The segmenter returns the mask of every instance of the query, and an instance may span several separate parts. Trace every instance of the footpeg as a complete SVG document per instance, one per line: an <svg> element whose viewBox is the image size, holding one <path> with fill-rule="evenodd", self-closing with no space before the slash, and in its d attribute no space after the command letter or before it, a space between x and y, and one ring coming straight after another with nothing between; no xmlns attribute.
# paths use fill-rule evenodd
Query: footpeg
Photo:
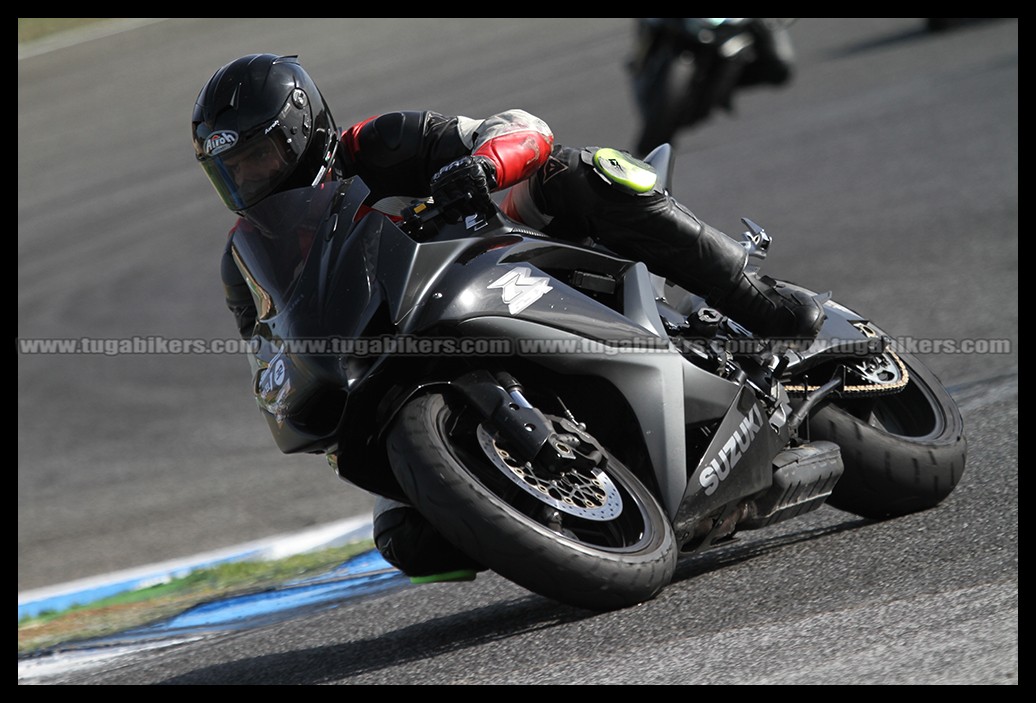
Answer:
<svg viewBox="0 0 1036 703"><path fill-rule="evenodd" d="M786 450L777 455L773 460L774 470L773 484L765 494L754 501L754 514L737 524L743 529L758 529L817 509L826 501L843 472L844 468L838 445L830 442L818 441L813 443Z"/></svg>

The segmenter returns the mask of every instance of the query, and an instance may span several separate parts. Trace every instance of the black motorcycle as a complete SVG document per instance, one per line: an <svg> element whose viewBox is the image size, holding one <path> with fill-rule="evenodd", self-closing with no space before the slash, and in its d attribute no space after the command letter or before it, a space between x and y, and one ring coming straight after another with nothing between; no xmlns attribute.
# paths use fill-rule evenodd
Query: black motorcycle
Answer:
<svg viewBox="0 0 1036 703"><path fill-rule="evenodd" d="M663 143L673 143L680 132L694 127L707 120L717 109L732 112L734 94L748 66L756 61L761 19L756 18L637 18L634 51L629 67L636 105L639 111L641 124L635 147L641 157ZM787 26L791 22L784 20L780 25Z"/></svg>
<svg viewBox="0 0 1036 703"><path fill-rule="evenodd" d="M410 502L461 551L500 575L544 597L592 610L620 608L653 598L670 583L679 558L728 541L739 531L762 528L828 504L868 518L887 518L934 507L951 493L965 468L966 443L960 413L940 381L917 359L902 350L869 318L826 299L827 318L816 342L803 349L760 338L638 262L601 250L553 240L496 212L451 225L435 204L417 203L401 224L363 207L370 191L359 178L274 195L247 213L255 228L235 235L233 252L253 292L259 311L254 392L281 451L326 454L340 477L369 491ZM746 219L745 245L756 258L765 255L771 238ZM666 144L649 157L667 183L671 154Z"/></svg>

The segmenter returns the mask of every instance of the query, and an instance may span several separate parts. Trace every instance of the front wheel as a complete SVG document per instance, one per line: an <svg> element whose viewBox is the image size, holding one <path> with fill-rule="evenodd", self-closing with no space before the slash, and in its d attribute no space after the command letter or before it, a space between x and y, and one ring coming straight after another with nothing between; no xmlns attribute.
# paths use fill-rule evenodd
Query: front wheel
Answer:
<svg viewBox="0 0 1036 703"><path fill-rule="evenodd" d="M944 500L956 486L964 471L967 449L962 418L955 402L935 375L917 358L902 352L895 352L908 379L904 388L895 394L856 399L848 397L835 400L817 412L809 421L810 438L830 441L840 445L845 471L827 502L834 507L865 517L879 519L898 516L934 507Z"/></svg>
<svg viewBox="0 0 1036 703"><path fill-rule="evenodd" d="M671 581L678 557L673 530L657 500L629 470L597 444L581 427L561 418L550 418L580 456L596 457L593 466L584 461L559 473L516 460L494 437L491 430L460 402L433 392L413 399L404 406L388 437L388 452L392 469L408 498L432 525L464 553L504 577L536 593L567 604L595 610L609 610L630 606L653 598Z"/></svg>

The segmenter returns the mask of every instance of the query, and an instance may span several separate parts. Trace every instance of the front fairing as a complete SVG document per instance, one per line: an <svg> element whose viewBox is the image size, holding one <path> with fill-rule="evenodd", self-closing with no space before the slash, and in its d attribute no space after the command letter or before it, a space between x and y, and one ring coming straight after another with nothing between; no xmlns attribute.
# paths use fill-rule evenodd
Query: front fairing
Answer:
<svg viewBox="0 0 1036 703"><path fill-rule="evenodd" d="M337 422L329 419L327 407L340 417L347 397L391 356L399 362L400 354L371 354L372 347L358 344L388 338L462 334L460 324L475 317L524 319L572 332L582 338L630 344L650 337L658 341L657 330L635 323L612 307L596 301L565 281L574 270L618 283L632 262L561 243L527 238L498 223L471 232L460 225L448 228L430 241L418 242L385 216L362 208L370 193L360 179L279 193L245 213L246 221L235 233L231 251L253 294L258 312L256 334L261 343L255 358L254 393L281 449L287 452L323 450L335 443ZM409 370L434 361L434 354L418 353L402 359ZM454 347L434 347L449 353Z"/></svg>
<svg viewBox="0 0 1036 703"><path fill-rule="evenodd" d="M614 297L621 297L623 279L632 262L604 254L588 253L582 247L546 240L521 239L504 235L469 248L464 259L454 261L428 289L429 294L411 325L416 331L436 325L458 325L473 318L496 317L525 320L572 333L586 340L629 347L639 343L653 348L666 347L668 342L647 324L639 324L616 309L622 303L615 301L597 300L575 286L572 279L578 275L592 275L611 282Z"/></svg>
<svg viewBox="0 0 1036 703"><path fill-rule="evenodd" d="M282 452L321 451L333 445L346 390L342 357L332 340L353 337L362 326L366 311L377 302L378 291L365 267L365 256L356 252L350 234L370 190L357 179L278 193L245 212L241 226L234 233L231 252L251 291L257 308L255 368L253 382L254 395Z"/></svg>

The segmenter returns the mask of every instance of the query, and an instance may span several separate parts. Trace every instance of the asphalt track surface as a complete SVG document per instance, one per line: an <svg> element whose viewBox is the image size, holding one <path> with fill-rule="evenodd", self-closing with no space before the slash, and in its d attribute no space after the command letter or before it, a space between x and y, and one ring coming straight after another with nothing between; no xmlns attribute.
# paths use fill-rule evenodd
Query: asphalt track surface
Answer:
<svg viewBox="0 0 1036 703"><path fill-rule="evenodd" d="M117 657L42 683L524 684L1017 683L1018 53L1018 24L1014 19L976 23L942 34L926 33L921 19L803 19L791 28L799 59L792 85L740 94L735 111L679 138L675 194L707 222L733 234L749 216L775 237L764 271L808 285L868 314L895 336L939 347L920 353L962 404L970 443L969 468L955 493L936 510L875 524L827 508L683 562L673 583L656 601L602 616L553 604L490 574L470 583L397 588L288 621ZM18 340L126 340L233 339L233 321L223 305L217 263L230 218L193 161L188 122L194 96L215 67L256 50L300 54L343 125L391 109L428 109L476 117L518 106L544 117L561 143L629 147L637 123L623 64L632 44L629 19L197 19L148 23L19 59ZM18 352L18 592L206 551L368 513L371 498L337 480L319 457L279 455L248 394L248 366L239 354L27 354Z"/></svg>

